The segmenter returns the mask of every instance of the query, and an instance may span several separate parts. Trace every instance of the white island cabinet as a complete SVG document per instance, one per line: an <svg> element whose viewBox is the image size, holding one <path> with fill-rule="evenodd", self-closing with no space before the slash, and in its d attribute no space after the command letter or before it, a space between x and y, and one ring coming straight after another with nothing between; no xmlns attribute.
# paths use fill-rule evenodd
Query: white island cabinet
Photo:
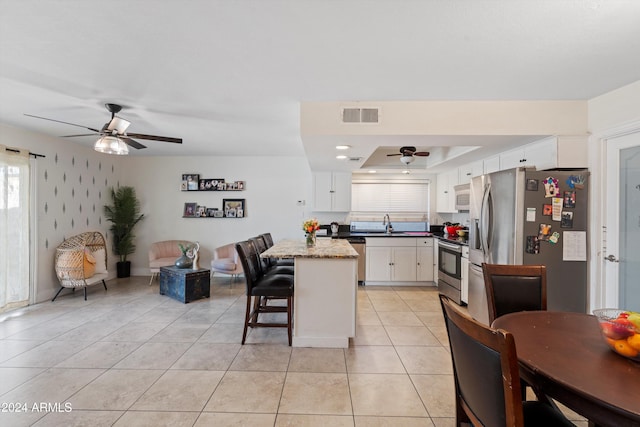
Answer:
<svg viewBox="0 0 640 427"><path fill-rule="evenodd" d="M346 240L336 239L318 239L315 248L307 248L304 240L282 240L261 254L265 258L294 258L294 274L293 347L310 347L349 348L349 338L356 336L357 268L358 254Z"/></svg>
<svg viewBox="0 0 640 427"><path fill-rule="evenodd" d="M366 285L428 285L432 284L433 274L433 237L418 238L412 237L366 237Z"/></svg>

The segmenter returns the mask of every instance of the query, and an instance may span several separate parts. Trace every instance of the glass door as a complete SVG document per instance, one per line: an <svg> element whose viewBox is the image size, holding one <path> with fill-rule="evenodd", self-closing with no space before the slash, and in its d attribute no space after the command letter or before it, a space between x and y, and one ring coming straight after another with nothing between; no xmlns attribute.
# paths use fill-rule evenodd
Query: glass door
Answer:
<svg viewBox="0 0 640 427"><path fill-rule="evenodd" d="M640 131L607 140L607 197L606 248L604 254L607 305L612 305L634 311L640 311L640 283L637 279L640 275Z"/></svg>

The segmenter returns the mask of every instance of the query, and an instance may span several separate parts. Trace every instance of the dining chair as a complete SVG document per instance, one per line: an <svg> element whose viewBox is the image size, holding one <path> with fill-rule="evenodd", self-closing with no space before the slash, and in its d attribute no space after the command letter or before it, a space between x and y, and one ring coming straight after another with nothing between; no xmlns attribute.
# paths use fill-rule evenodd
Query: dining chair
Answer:
<svg viewBox="0 0 640 427"><path fill-rule="evenodd" d="M537 426L553 427L574 425L555 407L539 401L523 401L522 397L516 348L513 335L506 331L493 329L462 313L448 297L440 294L440 299L449 341L454 374L455 390L456 426L460 426L464 423L470 423L474 426L510 427Z"/></svg>
<svg viewBox="0 0 640 427"><path fill-rule="evenodd" d="M294 275L294 267L290 266L282 265L282 266L272 262L270 258L263 258L259 257L261 253L267 250L267 248L264 240L261 236L257 236L249 239L249 241L253 243L256 248L261 269L264 274L287 274Z"/></svg>
<svg viewBox="0 0 640 427"><path fill-rule="evenodd" d="M242 341L244 345L249 327L286 327L288 332L288 344L292 345L293 300L294 290L294 280L292 275L286 274L263 274L255 244L250 241L244 241L236 244L236 249L244 270L247 297L245 319ZM259 317L261 314L272 313L284 313L288 316L286 323L279 323L272 321L262 322ZM286 305L268 305L268 298L286 299Z"/></svg>
<svg viewBox="0 0 640 427"><path fill-rule="evenodd" d="M294 266L294 259L281 259L271 258L270 261L272 265L289 266ZM274 244L273 239L271 233L264 233L259 236L263 238L267 249L271 248Z"/></svg>
<svg viewBox="0 0 640 427"><path fill-rule="evenodd" d="M547 310L546 266L542 265L514 265L492 264L482 264L490 325L497 317L514 312L534 310Z"/></svg>

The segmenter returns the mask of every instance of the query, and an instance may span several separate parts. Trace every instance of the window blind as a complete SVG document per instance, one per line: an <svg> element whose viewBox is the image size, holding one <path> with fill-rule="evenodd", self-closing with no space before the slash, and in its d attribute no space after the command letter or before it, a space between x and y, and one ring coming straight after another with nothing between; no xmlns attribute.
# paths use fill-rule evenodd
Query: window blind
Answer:
<svg viewBox="0 0 640 427"><path fill-rule="evenodd" d="M428 213L429 209L429 182L354 182L352 185L352 212L409 213Z"/></svg>

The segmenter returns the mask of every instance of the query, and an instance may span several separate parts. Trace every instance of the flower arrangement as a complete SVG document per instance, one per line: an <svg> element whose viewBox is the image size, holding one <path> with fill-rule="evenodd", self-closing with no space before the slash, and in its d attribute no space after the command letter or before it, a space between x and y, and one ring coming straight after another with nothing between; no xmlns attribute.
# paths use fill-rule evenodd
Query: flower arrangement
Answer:
<svg viewBox="0 0 640 427"><path fill-rule="evenodd" d="M314 232L320 229L320 227L318 222L316 218L312 219L311 219L304 221L303 226L303 230L307 233L316 233Z"/></svg>
<svg viewBox="0 0 640 427"><path fill-rule="evenodd" d="M303 222L303 227L302 227L306 234L306 244L309 248L315 246L316 236L316 231L320 229L319 222L315 219L310 219Z"/></svg>

